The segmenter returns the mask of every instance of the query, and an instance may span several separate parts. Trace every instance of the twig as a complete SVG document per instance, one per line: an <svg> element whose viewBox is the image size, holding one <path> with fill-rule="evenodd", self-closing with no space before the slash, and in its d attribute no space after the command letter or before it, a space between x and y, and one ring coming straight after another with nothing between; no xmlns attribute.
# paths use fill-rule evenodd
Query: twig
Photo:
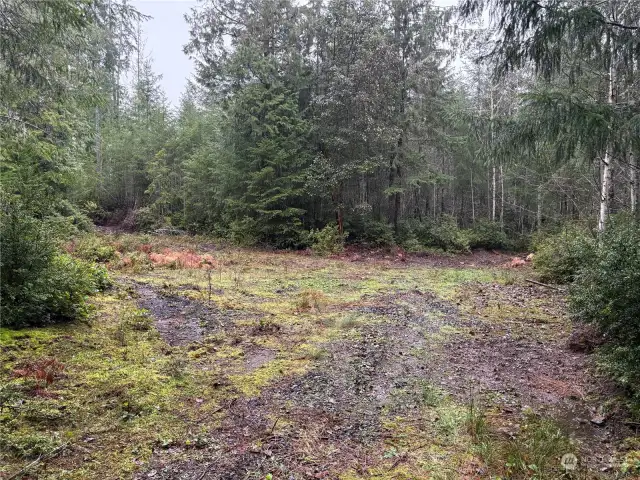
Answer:
<svg viewBox="0 0 640 480"><path fill-rule="evenodd" d="M280 419L280 417L277 417L269 432L269 437L272 434L276 426Z"/></svg>
<svg viewBox="0 0 640 480"><path fill-rule="evenodd" d="M551 289L557 290L558 291L562 291L562 289L561 288L546 284L530 279L525 279L527 282L541 286Z"/></svg>
<svg viewBox="0 0 640 480"><path fill-rule="evenodd" d="M196 480L202 480L206 474L207 474L211 467L211 464L209 464L204 470L202 473Z"/></svg>
<svg viewBox="0 0 640 480"><path fill-rule="evenodd" d="M39 456L38 458L10 477L6 480L13 480L21 476L25 473L31 468L35 466L43 461L53 458L55 456L67 447L70 444L68 443L61 445L50 452L48 454Z"/></svg>
<svg viewBox="0 0 640 480"><path fill-rule="evenodd" d="M237 399L233 399L225 406L226 405L221 406L212 412L211 413L211 414L215 414L220 412L226 408L228 409L229 408L234 404Z"/></svg>

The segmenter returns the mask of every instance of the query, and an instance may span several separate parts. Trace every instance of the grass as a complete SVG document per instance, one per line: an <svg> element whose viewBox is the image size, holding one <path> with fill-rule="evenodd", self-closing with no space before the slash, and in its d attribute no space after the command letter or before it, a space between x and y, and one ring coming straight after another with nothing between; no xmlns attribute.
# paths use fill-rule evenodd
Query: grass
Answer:
<svg viewBox="0 0 640 480"><path fill-rule="evenodd" d="M84 238L70 249L90 259L107 261L111 272L125 284L133 280L151 285L169 298L177 295L210 305L214 311L234 313L232 326L213 332L192 345L169 346L156 331L151 314L137 306L134 288L124 286L95 297L96 314L86 322L14 331L0 328L0 478L17 471L33 459L66 444L78 447L35 467L31 474L43 479L129 478L137 471L147 469L154 450L174 447L178 459L190 457L193 447L204 448L217 437L215 432L227 414L224 407L235 399L259 397L279 382L294 382L309 371L344 360L330 349L341 342L362 341L364 327L396 321L374 311L387 306L389 296L420 292L426 297L455 303L461 315L477 315L498 325L521 320L523 314L541 324L560 324L544 303L527 300L525 307L509 306L507 300L496 296L478 308L470 288L517 284L518 276L493 268L457 268L399 264L385 261L348 262L299 254L240 250L210 245L202 237L152 237L137 234ZM482 409L463 405L441 388L425 380L393 390L392 403L378 413L382 437L365 447L372 465L353 469L348 459L332 475L346 480L365 479L461 478L479 468L510 478L554 478L558 455L573 448L550 422L529 416L515 439L507 442L494 436L493 418ZM324 451L328 457L341 455L341 448L322 443L326 435L310 421L284 418L274 423L274 436L297 430L303 433L296 446L310 458ZM65 367L40 393L30 380L14 375L25 362L53 357ZM467 329L441 324L429 336L429 347L406 346L406 354L418 361L428 361L449 338L467 338ZM410 315L423 315L438 325L440 312L423 312L409 301L400 304ZM254 351L268 351L265 361L250 369L247 364ZM400 415L391 407L409 404L416 407Z"/></svg>
<svg viewBox="0 0 640 480"><path fill-rule="evenodd" d="M104 295L96 299L98 314L87 323L14 331L1 328L2 339L3 390L13 389L15 395L6 403L0 418L0 444L4 456L0 472L8 473L27 460L46 454L62 444L83 445L90 460L78 464L66 478L96 478L103 472L110 472L111 478L118 478L137 469L139 461L147 461L158 432L167 431L178 437L184 434L184 426L180 418L180 407L185 401L185 392L195 387L188 379L167 375L167 371L175 370L174 356L164 354L166 346L154 329L140 327L138 322L145 317L132 301L124 301L115 295ZM37 357L52 357L64 365L64 371L42 391L36 392L28 380L14 376L17 367ZM52 459L49 469L64 468L65 459ZM136 452L131 449L133 445L146 446ZM46 478L50 474L43 473L37 478Z"/></svg>

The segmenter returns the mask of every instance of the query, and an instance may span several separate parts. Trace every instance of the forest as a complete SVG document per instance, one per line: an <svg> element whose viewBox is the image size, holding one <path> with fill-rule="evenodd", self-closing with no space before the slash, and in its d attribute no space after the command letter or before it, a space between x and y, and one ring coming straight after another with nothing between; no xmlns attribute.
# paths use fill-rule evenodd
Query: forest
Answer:
<svg viewBox="0 0 640 480"><path fill-rule="evenodd" d="M463 0L449 7L430 0L199 0L185 17L190 39L182 48L195 67L176 106L168 100L146 44L143 25L150 19L128 0L0 0L0 478L312 479L638 478L640 465L640 0Z"/></svg>

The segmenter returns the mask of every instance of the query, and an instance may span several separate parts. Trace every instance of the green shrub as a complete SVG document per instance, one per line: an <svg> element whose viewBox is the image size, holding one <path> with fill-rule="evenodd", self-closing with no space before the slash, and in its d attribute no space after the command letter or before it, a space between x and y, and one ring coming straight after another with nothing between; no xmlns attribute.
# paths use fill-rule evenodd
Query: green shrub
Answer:
<svg viewBox="0 0 640 480"><path fill-rule="evenodd" d="M426 245L440 248L446 251L465 252L469 252L469 242L467 237L463 231L458 227L456 218L449 215L443 215L429 228L429 237Z"/></svg>
<svg viewBox="0 0 640 480"><path fill-rule="evenodd" d="M85 235L75 241L74 250L75 255L85 260L93 262L107 262L114 259L116 256L116 248L111 245L103 243L100 237L93 235Z"/></svg>
<svg viewBox="0 0 640 480"><path fill-rule="evenodd" d="M405 249L406 252L413 253L417 253L422 252L426 249L418 239L415 233L411 232L410 234L406 236L404 240L400 242L401 246Z"/></svg>
<svg viewBox="0 0 640 480"><path fill-rule="evenodd" d="M397 238L398 242L408 251L422 251L426 248L435 248L451 252L468 252L470 248L467 232L463 231L458 227L456 218L450 215L443 215L436 220L428 219L421 221L417 219L406 220L400 223L398 230Z"/></svg>
<svg viewBox="0 0 640 480"><path fill-rule="evenodd" d="M148 232L163 226L165 225L164 219L153 209L149 207L143 207L129 213L123 224L129 227L130 229L143 232Z"/></svg>
<svg viewBox="0 0 640 480"><path fill-rule="evenodd" d="M85 232L91 232L94 228L93 222L87 214L67 200L61 200L56 206L56 217L65 222L69 223L75 231L74 234L78 231Z"/></svg>
<svg viewBox="0 0 640 480"><path fill-rule="evenodd" d="M393 229L389 224L382 222L371 220L369 220L364 223L364 228L362 232L358 237L357 241L371 247L388 247L394 245Z"/></svg>
<svg viewBox="0 0 640 480"><path fill-rule="evenodd" d="M58 246L55 241L56 235L52 232L48 223L32 217L15 203L4 203L0 218L0 243L2 247L2 255L0 263L0 312L3 325L17 327L32 325L41 325L84 316L88 311L86 297L97 289L107 287L108 279L105 269L73 258L68 255L58 253Z"/></svg>
<svg viewBox="0 0 640 480"><path fill-rule="evenodd" d="M258 229L257 222L253 219L249 217L244 217L243 219L232 221L229 225L229 239L235 244L241 246L254 246L258 241L258 237L257 233Z"/></svg>
<svg viewBox="0 0 640 480"><path fill-rule="evenodd" d="M499 249L508 249L510 244L506 234L499 223L486 220L478 220L471 229L467 230L466 233L469 243L470 248Z"/></svg>
<svg viewBox="0 0 640 480"><path fill-rule="evenodd" d="M609 342L602 350L604 360L603 365L618 381L633 388L636 396L640 401L640 224L628 216L620 216L611 220L607 229L593 249L592 257L584 262L570 290L570 305L573 315L579 320L597 325Z"/></svg>
<svg viewBox="0 0 640 480"><path fill-rule="evenodd" d="M535 245L535 255L533 261L533 265L542 281L553 283L571 283L582 266L592 262L594 256L595 240L586 230L575 226L569 226L559 233L546 237Z"/></svg>
<svg viewBox="0 0 640 480"><path fill-rule="evenodd" d="M312 243L311 247L314 252L320 255L329 255L342 252L344 248L344 241L348 234L347 232L340 234L338 226L334 224L328 224L321 230L312 230L310 236Z"/></svg>
<svg viewBox="0 0 640 480"><path fill-rule="evenodd" d="M375 220L371 218L369 212L365 213L358 213L346 219L345 227L349 232L348 243L355 243L374 248L387 247L391 246L395 244L393 230L391 226L387 223Z"/></svg>

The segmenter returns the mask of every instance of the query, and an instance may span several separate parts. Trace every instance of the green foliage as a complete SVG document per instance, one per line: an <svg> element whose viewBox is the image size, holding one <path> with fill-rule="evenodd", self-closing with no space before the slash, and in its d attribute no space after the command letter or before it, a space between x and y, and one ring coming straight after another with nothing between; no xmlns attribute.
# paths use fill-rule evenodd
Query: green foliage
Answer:
<svg viewBox="0 0 640 480"><path fill-rule="evenodd" d="M522 425L520 434L506 445L503 453L510 478L522 476L526 478L557 478L561 472L556 459L567 453L571 453L573 449L569 439L553 421L529 413Z"/></svg>
<svg viewBox="0 0 640 480"><path fill-rule="evenodd" d="M403 248L410 253L418 253L424 251L425 249L424 245L419 241L417 236L413 231L409 231L404 238L400 243Z"/></svg>
<svg viewBox="0 0 640 480"><path fill-rule="evenodd" d="M235 220L230 223L228 230L229 237L234 244L241 246L253 246L258 242L256 221L249 217L245 217L240 220Z"/></svg>
<svg viewBox="0 0 640 480"><path fill-rule="evenodd" d="M57 253L56 235L50 225L29 215L21 206L15 203L7 202L0 216L0 241L2 248L0 283L1 312L4 325L18 327L29 325L39 325L83 317L87 314L89 307L85 298L97 289L106 288L109 282L105 269L83 261L74 259L68 255Z"/></svg>
<svg viewBox="0 0 640 480"><path fill-rule="evenodd" d="M557 283L568 283L572 281L583 266L593 262L595 241L586 230L578 226L568 226L559 233L550 235L537 242L534 246L535 250L533 265L542 281Z"/></svg>
<svg viewBox="0 0 640 480"><path fill-rule="evenodd" d="M470 248L499 249L507 249L511 246L506 234L499 223L488 221L490 220L478 220L471 229L467 230L466 233Z"/></svg>
<svg viewBox="0 0 640 480"><path fill-rule="evenodd" d="M604 349L604 366L617 380L631 388L640 401L640 310L640 224L628 216L623 215L611 219L607 231L600 236L598 245L592 249L592 256L582 264L581 268L570 291L570 306L575 317L581 321L595 324L605 335L609 343Z"/></svg>
<svg viewBox="0 0 640 480"><path fill-rule="evenodd" d="M402 222L399 226L397 238L399 243L403 245L409 251L419 251L425 248L437 248L445 251L462 253L469 251L470 247L467 233L458 227L457 221L454 216L446 215L442 215L435 222L429 219L421 222L415 219Z"/></svg>
<svg viewBox="0 0 640 480"><path fill-rule="evenodd" d="M142 207L131 212L132 220L132 229L143 232L148 232L158 228L162 227L164 223L156 211L149 207Z"/></svg>
<svg viewBox="0 0 640 480"><path fill-rule="evenodd" d="M329 255L342 252L344 248L344 243L348 233L346 232L340 234L338 226L334 224L329 224L320 230L312 230L309 235L311 240L311 247L314 252L320 255Z"/></svg>
<svg viewBox="0 0 640 480"><path fill-rule="evenodd" d="M348 221L345 226L349 231L349 242L358 243L370 247L388 247L395 244L392 226L384 222L371 219L367 217L357 216L355 220Z"/></svg>
<svg viewBox="0 0 640 480"><path fill-rule="evenodd" d="M226 203L228 211L225 216L233 221L242 218L241 223L233 226L233 230L242 231L245 238L253 236L256 242L264 243L281 248L299 247L304 234L302 219L305 211L300 205L303 194L304 179L303 172L309 158L304 141L311 127L301 116L294 93L282 86L253 84L246 87L235 97L230 114L232 122L228 134L231 140L229 174L229 180L234 182L226 198L221 198L221 203Z"/></svg>
<svg viewBox="0 0 640 480"><path fill-rule="evenodd" d="M442 215L435 223L431 225L428 233L426 245L442 248L444 251L465 252L469 251L469 242L463 231L458 227L456 218L449 215Z"/></svg>
<svg viewBox="0 0 640 480"><path fill-rule="evenodd" d="M116 257L116 250L113 245L105 244L97 235L85 235L76 240L73 245L73 251L74 255L82 259L92 262L99 262L103 263L112 260Z"/></svg>

